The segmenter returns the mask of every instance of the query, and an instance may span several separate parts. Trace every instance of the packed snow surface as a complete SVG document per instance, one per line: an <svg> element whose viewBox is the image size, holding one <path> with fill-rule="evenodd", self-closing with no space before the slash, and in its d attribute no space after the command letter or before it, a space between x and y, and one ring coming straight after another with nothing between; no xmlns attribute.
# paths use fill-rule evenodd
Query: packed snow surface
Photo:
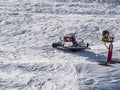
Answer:
<svg viewBox="0 0 120 90"><path fill-rule="evenodd" d="M53 2L49 2L46 0L44 2L37 0L32 0L29 2L26 0L25 1L19 0L0 0L0 90L120 90L120 63L112 64L108 66L104 66L98 65L98 61L102 61L106 62L107 56L107 49L104 44L100 41L101 35L102 30L108 30L112 34L114 34L115 38L113 54L113 60L120 62L120 29L120 6L116 4L111 5L107 3L99 3L95 2L91 3L82 2L84 3L76 2ZM70 33L76 33L77 41L83 41L90 44L90 49L86 50L83 52L65 52L54 49L51 45L55 42L59 41L59 38Z"/></svg>

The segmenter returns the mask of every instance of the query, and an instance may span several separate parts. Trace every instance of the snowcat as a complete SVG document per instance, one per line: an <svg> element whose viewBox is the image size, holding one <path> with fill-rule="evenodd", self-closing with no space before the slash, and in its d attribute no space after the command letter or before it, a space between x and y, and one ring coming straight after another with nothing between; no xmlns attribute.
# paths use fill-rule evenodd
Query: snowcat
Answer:
<svg viewBox="0 0 120 90"><path fill-rule="evenodd" d="M70 51L74 52L79 51L85 51L83 50L88 49L89 45L88 43L85 44L83 40L79 42L76 41L76 39L75 34L69 34L65 36L64 36L62 40L60 37L60 41L56 43L53 43L52 46L54 48L59 49L57 50Z"/></svg>

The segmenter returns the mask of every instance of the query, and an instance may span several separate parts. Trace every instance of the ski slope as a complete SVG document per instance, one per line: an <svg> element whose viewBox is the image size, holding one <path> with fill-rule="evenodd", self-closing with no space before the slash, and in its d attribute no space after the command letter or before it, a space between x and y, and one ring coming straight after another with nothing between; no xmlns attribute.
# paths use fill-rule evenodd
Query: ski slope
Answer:
<svg viewBox="0 0 120 90"><path fill-rule="evenodd" d="M3 1L1 0L0 7L0 90L119 90L120 88L120 70L119 72L120 65L119 63L115 64L111 64L110 66L104 66L98 65L98 61L106 61L107 55L107 49L100 40L101 36L101 32L104 30L109 30L110 33L114 34L115 38L113 56L114 61L120 61L119 54L120 50L119 45L120 47L120 28L120 24L119 9L119 5L114 7L108 4L103 5L99 3L79 3L77 7L75 2L69 4L62 2L55 2L53 3L45 2L41 4L42 6L39 6L41 2L36 0L30 3L21 1L14 0L16 1L9 0ZM58 41L60 37L70 33L76 33L77 40L79 41L82 39L90 44L90 49L83 52L65 52L57 50L51 47L52 43ZM111 14L107 12L111 10L116 13ZM66 9L68 13L64 12L64 8ZM47 12L50 10L55 10L55 11L51 12ZM51 7L47 8L46 3ZM56 14L56 10L57 10L61 10L57 13ZM37 9L35 5L37 3L38 5ZM54 3L54 8L50 9L51 8ZM43 11L36 11L36 10L41 10L41 7ZM42 7L44 5L44 11ZM75 8L77 10L74 12ZM72 7L68 7L72 5ZM104 12L100 14L100 12Z"/></svg>

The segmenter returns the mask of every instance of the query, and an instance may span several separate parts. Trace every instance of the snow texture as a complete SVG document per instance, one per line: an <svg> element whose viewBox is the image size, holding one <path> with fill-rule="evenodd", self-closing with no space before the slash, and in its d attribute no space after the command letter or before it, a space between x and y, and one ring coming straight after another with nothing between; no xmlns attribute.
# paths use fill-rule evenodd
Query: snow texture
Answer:
<svg viewBox="0 0 120 90"><path fill-rule="evenodd" d="M106 61L107 55L107 50L103 43L100 41L101 35L102 30L108 30L112 34L114 34L115 38L113 56L113 61L117 61L120 62L120 47L119 49L120 43L120 13L120 9L119 0L0 0L0 90L120 90L120 64L118 63L114 64L110 64L110 66L104 66L98 65L98 61ZM65 52L54 49L51 45L55 42L59 41L59 38L70 33L76 33L77 41L83 40L90 44L90 49L83 52Z"/></svg>

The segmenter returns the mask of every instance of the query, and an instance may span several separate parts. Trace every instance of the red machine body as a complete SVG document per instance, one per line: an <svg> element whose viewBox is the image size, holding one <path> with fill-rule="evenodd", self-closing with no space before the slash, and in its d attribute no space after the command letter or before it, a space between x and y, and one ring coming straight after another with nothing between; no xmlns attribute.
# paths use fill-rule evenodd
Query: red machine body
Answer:
<svg viewBox="0 0 120 90"><path fill-rule="evenodd" d="M77 51L82 51L88 48L89 44L87 42L86 46L85 44L82 43L84 42L79 42L79 44L76 40L75 34L69 34L65 36L64 35L63 39L60 40L62 41L55 43L54 44L53 42L52 47L56 48L60 50L64 50Z"/></svg>

